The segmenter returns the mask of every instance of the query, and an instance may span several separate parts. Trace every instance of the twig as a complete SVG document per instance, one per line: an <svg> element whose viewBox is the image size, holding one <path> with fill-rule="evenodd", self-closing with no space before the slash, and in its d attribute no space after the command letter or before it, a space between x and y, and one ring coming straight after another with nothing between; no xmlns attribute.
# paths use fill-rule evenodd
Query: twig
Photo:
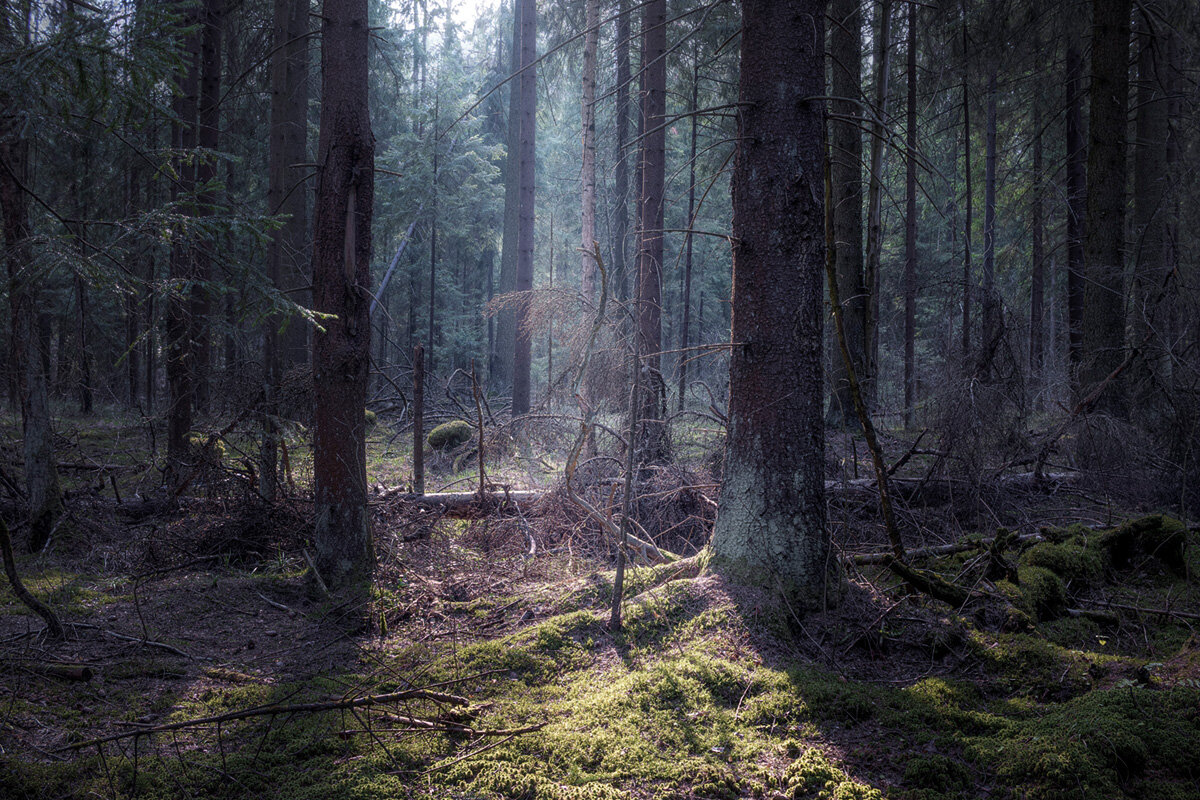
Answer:
<svg viewBox="0 0 1200 800"><path fill-rule="evenodd" d="M119 639L130 641L150 647L161 649L190 660L202 660L211 661L211 658L204 656L195 656L168 644L150 639L126 635L96 625L85 623L70 623L73 627L97 630Z"/></svg>
<svg viewBox="0 0 1200 800"><path fill-rule="evenodd" d="M45 620L51 638L60 639L64 637L64 629L54 612L36 598L22 583L16 569L11 540L8 528L4 520L0 517L0 548L3 558L4 568L15 595L29 608Z"/></svg>

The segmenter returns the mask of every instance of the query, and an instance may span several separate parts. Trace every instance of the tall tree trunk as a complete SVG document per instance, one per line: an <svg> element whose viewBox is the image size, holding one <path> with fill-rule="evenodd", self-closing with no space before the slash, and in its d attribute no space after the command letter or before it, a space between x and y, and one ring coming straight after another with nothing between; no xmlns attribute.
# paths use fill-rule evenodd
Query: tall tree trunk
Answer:
<svg viewBox="0 0 1200 800"><path fill-rule="evenodd" d="M830 546L825 524L823 470L822 306L824 243L822 168L824 3L813 0L745 0L743 8L738 147L732 180L734 277L728 444L718 518L712 540L713 566L738 580L763 585L779 593L799 612L825 605Z"/></svg>
<svg viewBox="0 0 1200 800"><path fill-rule="evenodd" d="M197 171L199 215L210 216L215 213L217 194L213 186L217 176L217 162L214 154L219 146L221 82L221 50L225 0L205 0L201 18L200 75L200 91L197 122L197 143L204 152L198 161ZM215 237L206 237L197 243L195 254L195 281L191 291L191 311L194 375L195 409L206 414L210 409L211 375L213 367L211 321L213 313L212 301L206 283L212 280L212 255L216 242Z"/></svg>
<svg viewBox="0 0 1200 800"><path fill-rule="evenodd" d="M690 341L691 307L691 293L693 269L693 249L696 208L696 169L698 134L698 124L699 58L699 49L697 43L693 48L693 67L691 105L689 166L688 227L685 242L685 259L682 279L683 283L681 296L682 316L679 340L679 369L677 403L677 410L681 412L685 408Z"/></svg>
<svg viewBox="0 0 1200 800"><path fill-rule="evenodd" d="M917 192L916 175L917 125L916 105L917 87L917 38L916 34L917 14L917 4L909 4L908 13L907 56L906 165L905 267L904 272L904 423L906 427L913 427L916 396L915 332L916 278L917 242L916 196Z"/></svg>
<svg viewBox="0 0 1200 800"><path fill-rule="evenodd" d="M21 120L14 114L10 115L11 99L0 89L0 108L6 109L0 119L0 212L2 216L11 316L11 366L15 371L22 418L23 453L31 532L28 547L35 552L44 549L63 511L62 500L57 474L45 371L41 360L36 318L39 278L35 275L31 249L28 197L23 186L29 177L29 142L21 137Z"/></svg>
<svg viewBox="0 0 1200 800"><path fill-rule="evenodd" d="M642 129L640 162L642 177L639 198L639 218L640 236L638 266L637 316L643 390L640 394L643 405L638 414L641 423L639 447L642 463L659 463L667 458L664 399L665 387L661 372L662 322L661 314L665 167L666 38L666 0L651 0L644 6L642 36L642 72L643 84L641 110Z"/></svg>
<svg viewBox="0 0 1200 800"><path fill-rule="evenodd" d="M832 183L833 222L837 281L848 348L859 380L866 379L867 349L868 290L865 284L863 244L862 142L859 118L861 114L859 101L862 94L860 0L833 0L830 12L830 51L832 82L831 118L829 122ZM859 424L851 398L847 366L839 355L832 358L831 393L827 424L841 428L857 428Z"/></svg>
<svg viewBox="0 0 1200 800"><path fill-rule="evenodd" d="M886 117L890 63L891 18L892 0L882 0L878 5L878 21L874 62L876 66L874 107L873 114L868 198L867 249L864 282L869 295L866 333L865 337L868 355L864 391L868 408L875 407L878 383L874 378L878 373L879 326L880 312L880 289L879 282L883 235L882 222L882 163L886 142L884 121Z"/></svg>
<svg viewBox="0 0 1200 800"><path fill-rule="evenodd" d="M1165 84L1169 79L1168 39L1166 35L1154 35L1153 28L1163 17L1162 3L1148 2L1142 6L1137 38L1139 48L1134 176L1134 253L1131 325L1134 343L1144 343L1145 358L1139 362L1133 374L1138 409L1149 410L1154 400L1152 388L1155 377L1164 378L1169 370L1166 305L1160 302L1169 276L1167 222L1169 214L1168 199L1169 130L1168 101Z"/></svg>
<svg viewBox="0 0 1200 800"><path fill-rule="evenodd" d="M432 157L432 189L428 299L427 363L431 373L435 368L435 355L438 350L438 343L435 338L436 316L436 295L437 267L439 255L438 248L439 218L439 165L438 140L435 135L432 139L433 152ZM435 95L435 106L433 124L433 130L437 131L439 111L439 98Z"/></svg>
<svg viewBox="0 0 1200 800"><path fill-rule="evenodd" d="M167 448L168 452L167 483L172 484L183 478L190 460L188 437L192 429L195 400L195 374L193 369L195 350L193 317L195 306L179 287L190 285L196 281L196 242L185 226L172 237L169 278L174 289L169 296L166 314L168 409ZM198 87L201 34L195 26L184 35L182 61L179 67L178 92L173 99L172 144L176 151L175 159L177 179L172 187L172 198L177 206L176 212L186 217L195 216L196 167L194 159L187 154L197 146ZM196 11L189 13L189 22L196 26Z"/></svg>
<svg viewBox="0 0 1200 800"><path fill-rule="evenodd" d="M964 67L962 89L962 104L964 148L965 204L964 235L964 259L963 263L961 351L964 373L968 370L971 346L973 270L972 257L973 235L973 201L970 116L969 87L969 56L970 52L967 19L967 6L964 0L961 31L964 56Z"/></svg>
<svg viewBox="0 0 1200 800"><path fill-rule="evenodd" d="M518 146L519 211L517 236L516 291L529 293L533 287L534 229L535 217L535 182L536 106L537 101L536 80L536 41L537 19L536 0L518 0L521 5L521 57L522 71L519 83L520 95L520 136ZM529 304L525 299L517 307L515 348L513 360L513 389L512 412L514 416L526 414L530 408L530 394L532 343L528 328Z"/></svg>
<svg viewBox="0 0 1200 800"><path fill-rule="evenodd" d="M616 78L615 99L616 147L614 177L615 205L613 215L613 281L616 296L622 300L628 299L627 258L629 175L628 133L629 129L631 66L630 59L631 15L629 8L629 0L618 0L617 6L616 47Z"/></svg>
<svg viewBox="0 0 1200 800"><path fill-rule="evenodd" d="M1085 245L1086 282L1084 292L1082 362L1080 372L1080 391L1086 394L1108 378L1121 364L1125 355L1125 330L1124 232L1126 197L1126 131L1128 104L1128 64L1131 0L1093 0L1092 68L1089 95L1090 101L1087 206ZM1123 418L1129 414L1124 379L1120 377L1101 395L1096 408Z"/></svg>
<svg viewBox="0 0 1200 800"><path fill-rule="evenodd" d="M595 298L597 291L597 265L591 256L596 236L596 176L595 166L596 148L595 99L599 21L599 0L586 0L584 54L582 85L582 198L581 221L582 235L581 288L584 298L590 302Z"/></svg>
<svg viewBox="0 0 1200 800"><path fill-rule="evenodd" d="M502 241L498 291L501 295L513 292L516 288L516 273L520 209L520 188L519 157L521 133L522 17L524 0L513 0L513 28L511 48L510 71L515 77L509 81L508 117L504 174L505 185ZM496 314L495 337L496 356L493 371L489 375L493 388L501 392L509 392L513 389L514 359L517 347L517 326L515 309L508 305Z"/></svg>
<svg viewBox="0 0 1200 800"><path fill-rule="evenodd" d="M1042 107L1040 98L1034 97L1033 102L1034 107L1033 122L1034 130L1032 192L1030 213L1031 219L1032 257L1030 303L1029 374L1030 390L1036 410L1043 406L1042 378L1044 359L1044 307L1045 279L1043 179L1044 161L1042 130Z"/></svg>
<svg viewBox="0 0 1200 800"><path fill-rule="evenodd" d="M314 211L313 284L316 311L337 316L324 321L324 331L314 335L313 368L315 395L313 460L316 564L327 584L334 588L368 581L373 568L373 550L366 501L365 434L364 414L370 353L369 294L374 175L374 144L368 106L368 31L367 0L323 0L321 54L322 93L316 203Z"/></svg>
<svg viewBox="0 0 1200 800"><path fill-rule="evenodd" d="M305 162L307 153L308 63L307 20L308 0L274 0L272 29L273 47L271 58L271 123L269 136L268 213L286 215L283 224L272 232L268 250L268 278L279 291L289 291L308 284L304 262L307 232L307 207L305 190L295 176L295 165ZM270 317L264 325L264 393L263 439L260 451L261 473L260 492L271 502L277 494L277 436L278 395L283 370L307 361L307 326L296 320L289 321L280 333L278 317ZM299 296L289 294L289 298L307 306L308 291Z"/></svg>
<svg viewBox="0 0 1200 800"><path fill-rule="evenodd" d="M996 174L997 166L997 76L994 66L989 74L987 92L987 116L985 138L985 149L984 245L982 285L982 337L976 360L975 377L984 381L989 380L992 370L992 363L1002 335L1001 309L995 283Z"/></svg>
<svg viewBox="0 0 1200 800"><path fill-rule="evenodd" d="M1086 217L1087 179L1086 175L1087 153L1082 122L1083 94L1083 63L1079 43L1073 38L1067 49L1065 64L1065 89L1067 106L1065 116L1066 178L1067 210L1067 304L1069 365L1072 385L1078 390L1078 374L1082 358L1084 291L1084 232Z"/></svg>

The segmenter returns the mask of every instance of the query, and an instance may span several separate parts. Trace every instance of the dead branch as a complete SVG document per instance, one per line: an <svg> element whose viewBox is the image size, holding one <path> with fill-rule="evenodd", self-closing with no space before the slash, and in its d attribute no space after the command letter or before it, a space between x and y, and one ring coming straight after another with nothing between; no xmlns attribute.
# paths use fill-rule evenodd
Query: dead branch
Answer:
<svg viewBox="0 0 1200 800"><path fill-rule="evenodd" d="M463 697L424 689L414 689L390 693L329 701L295 704L271 704L243 710L122 732L60 747L52 752L61 752L98 746L110 742L133 737L230 722L265 716L310 714L333 710L345 710L368 707L407 700L428 700L461 706L470 706L470 701Z"/></svg>
<svg viewBox="0 0 1200 800"><path fill-rule="evenodd" d="M4 519L0 517L0 549L2 553L5 571L15 595L29 608L46 621L47 630L52 638L59 639L64 638L64 629L57 617L47 606L42 603L25 587L17 573L10 534Z"/></svg>

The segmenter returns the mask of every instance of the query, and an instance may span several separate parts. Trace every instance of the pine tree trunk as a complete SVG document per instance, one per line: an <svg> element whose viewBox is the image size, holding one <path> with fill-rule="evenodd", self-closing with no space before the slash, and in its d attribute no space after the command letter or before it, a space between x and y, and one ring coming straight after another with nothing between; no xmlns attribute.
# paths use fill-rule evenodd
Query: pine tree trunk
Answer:
<svg viewBox="0 0 1200 800"><path fill-rule="evenodd" d="M520 46L522 70L519 82L520 100L520 131L517 162L519 189L519 207L517 237L516 292L530 292L533 286L534 229L535 217L535 158L537 86L535 65L537 18L536 0L519 0L522 7ZM513 389L512 412L514 416L526 414L530 408L530 392L532 349L531 335L527 328L529 307L527 302L521 302L516 309L516 336L513 360Z"/></svg>
<svg viewBox="0 0 1200 800"><path fill-rule="evenodd" d="M987 93L987 114L985 138L984 244L982 286L982 336L976 360L975 377L986 382L990 379L994 357L1002 335L1002 325L1000 303L995 284L996 175L997 165L997 76L994 68L989 75Z"/></svg>
<svg viewBox="0 0 1200 800"><path fill-rule="evenodd" d="M859 380L866 380L866 342L868 309L864 270L862 205L862 146L859 99L862 93L860 0L834 0L830 13L830 53L832 80L831 118L829 124L833 196L826 201L832 202L836 274L848 349ZM828 425L841 428L859 428L859 422L851 399L847 366L839 355L834 354L831 373L832 391L827 420Z"/></svg>
<svg viewBox="0 0 1200 800"><path fill-rule="evenodd" d="M313 279L315 310L337 316L324 320L324 331L314 335L313 356L315 398L313 455L316 564L330 588L364 583L373 571L373 550L366 501L365 434L364 414L370 353L369 294L374 175L374 146L368 106L368 24L366 0L325 0L322 18L321 70L323 78L314 230Z"/></svg>
<svg viewBox="0 0 1200 800"><path fill-rule="evenodd" d="M1042 132L1042 106L1039 98L1034 98L1034 127L1032 192L1030 213L1031 219L1032 257L1030 302L1029 377L1030 392L1036 410L1043 406L1044 322L1045 267L1044 240L1044 205L1042 191L1044 160Z"/></svg>
<svg viewBox="0 0 1200 800"><path fill-rule="evenodd" d="M1079 370L1082 358L1084 290L1084 231L1086 216L1086 168L1087 152L1084 140L1082 116L1083 100L1083 62L1078 43L1074 41L1068 46L1065 63L1065 89L1067 102L1065 123L1067 222L1067 293L1068 349L1071 382L1077 397L1079 388Z"/></svg>
<svg viewBox="0 0 1200 800"><path fill-rule="evenodd" d="M866 367L867 379L864 383L865 400L869 408L874 407L877 400L878 351L879 347L880 291L879 281L883 234L882 223L882 162L886 144L884 120L886 119L890 61L891 17L892 0L881 0L878 6L879 19L876 37L875 62L876 66L874 107L873 113L868 200L867 246L864 282L869 295L867 321L865 335L868 358Z"/></svg>
<svg viewBox="0 0 1200 800"><path fill-rule="evenodd" d="M743 5L738 147L732 180L734 277L728 444L718 518L712 540L713 566L736 580L761 585L780 593L798 613L826 605L829 544L825 523L822 410L822 320L824 244L822 168L824 3L811 0L746 0Z"/></svg>
<svg viewBox="0 0 1200 800"><path fill-rule="evenodd" d="M583 251L581 263L581 289L585 300L592 302L597 294L597 265L591 255L596 237L596 174L595 165L596 149L595 98L599 20L599 0L586 0L584 54L582 85L582 172L581 247Z"/></svg>
<svg viewBox="0 0 1200 800"><path fill-rule="evenodd" d="M679 371L677 397L677 410L681 412L685 406L688 366L690 359L691 292L693 269L693 249L696 206L696 169L698 134L698 124L699 58L698 43L693 49L693 64L691 109L693 113L691 119L689 163L688 227L685 243L685 258L682 279L681 305L682 309L679 343Z"/></svg>
<svg viewBox="0 0 1200 800"><path fill-rule="evenodd" d="M521 17L524 0L513 0L513 30L511 46L510 72L515 76L508 84L509 97L504 176L505 185L501 258L497 291L502 295L516 290L516 272L520 208L520 175L518 167L521 132L521 83L518 74L522 70ZM494 389L504 394L513 389L514 361L516 350L516 312L510 305L496 313L494 370L488 375Z"/></svg>
<svg viewBox="0 0 1200 800"><path fill-rule="evenodd" d="M5 119L0 127L0 212L3 216L3 231L11 313L11 366L15 371L22 418L23 451L31 533L28 546L35 553L45 547L63 511L62 498L57 476L45 370L41 359L36 319L38 277L34 275L30 241L29 199L21 184L29 179L29 143L20 136L19 125ZM0 89L0 99L7 108L10 99Z"/></svg>
<svg viewBox="0 0 1200 800"><path fill-rule="evenodd" d="M916 34L917 6L910 3L908 17L907 56L906 166L905 260L904 277L904 425L910 428L914 425L916 396L915 334L916 276L917 245L916 192L916 162L917 136L916 113L917 81L917 39Z"/></svg>
<svg viewBox="0 0 1200 800"><path fill-rule="evenodd" d="M629 228L628 198L629 194L629 169L628 136L629 127L631 67L630 59L631 13L628 7L630 0L618 0L617 8L616 45L616 78L615 99L616 147L614 176L613 249L613 282L617 299L624 300L628 298L627 240Z"/></svg>
<svg viewBox="0 0 1200 800"><path fill-rule="evenodd" d="M641 154L640 161L642 177L639 205L640 238L638 265L637 314L643 390L640 394L642 403L638 416L641 422L638 446L641 463L659 463L666 460L668 448L664 419L665 385L661 371L662 321L661 317L665 167L666 39L666 0L651 0L644 6L642 36L642 119Z"/></svg>
<svg viewBox="0 0 1200 800"><path fill-rule="evenodd" d="M1112 374L1125 358L1125 325L1124 234L1126 195L1126 132L1128 105L1128 64L1131 0L1093 0L1092 70L1089 97L1090 102L1085 266L1086 270L1083 316L1083 346L1079 389L1086 395ZM1097 408L1119 417L1129 416L1125 380L1119 376L1099 397Z"/></svg>

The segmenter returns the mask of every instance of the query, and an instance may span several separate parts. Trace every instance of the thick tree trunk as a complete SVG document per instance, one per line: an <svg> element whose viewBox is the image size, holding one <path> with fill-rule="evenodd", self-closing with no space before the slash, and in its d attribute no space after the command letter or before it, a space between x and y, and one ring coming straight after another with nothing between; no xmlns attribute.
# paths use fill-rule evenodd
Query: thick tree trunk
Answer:
<svg viewBox="0 0 1200 800"><path fill-rule="evenodd" d="M1128 102L1128 64L1131 0L1093 0L1092 72L1089 93L1090 104L1087 205L1087 228L1085 238L1086 282L1084 292L1082 362L1080 372L1080 389L1086 394L1109 378L1125 358L1125 327L1124 232L1126 197L1126 133ZM1129 415L1124 376L1119 376L1097 401L1097 408L1120 417Z"/></svg>
<svg viewBox="0 0 1200 800"><path fill-rule="evenodd" d="M537 20L536 0L519 0L522 7L520 45L522 72L519 82L520 98L520 132L517 162L519 186L519 207L517 237L516 292L530 292L533 287L534 230L535 216L535 159L537 86L535 65ZM530 408L532 341L527 325L529 309L528 301L521 301L516 310L516 337L513 361L513 389L512 412L514 416L526 414Z"/></svg>
<svg viewBox="0 0 1200 800"><path fill-rule="evenodd" d="M1067 219L1067 289L1068 351L1072 383L1078 397L1078 371L1081 364L1084 296L1084 232L1086 216L1087 182L1086 172L1087 154L1082 123L1083 93L1083 62L1078 43L1073 41L1067 48L1065 64L1065 89L1067 102L1065 121Z"/></svg>
<svg viewBox="0 0 1200 800"><path fill-rule="evenodd" d="M595 98L599 20L599 0L586 0L584 55L582 83L582 172L581 246L583 250L581 265L581 288L584 298L591 303L597 294L597 265L591 255L596 237L596 174L595 165L596 149Z"/></svg>
<svg viewBox="0 0 1200 800"><path fill-rule="evenodd" d="M904 273L904 425L911 428L915 421L916 385L915 340L916 266L917 255L916 178L917 120L916 115L917 79L916 34L917 6L910 3L908 11L907 57L906 162L905 264Z"/></svg>
<svg viewBox="0 0 1200 800"><path fill-rule="evenodd" d="M832 183L833 223L836 274L847 347L860 381L868 380L866 352L868 293L864 278L862 164L861 112L859 101L862 93L860 0L834 0L830 13L830 52L832 83L831 119L829 123ZM860 425L851 397L846 363L836 354L831 369L832 392L826 421L831 426L857 429Z"/></svg>
<svg viewBox="0 0 1200 800"><path fill-rule="evenodd" d="M29 242L30 228L28 197L22 185L28 178L29 143L20 137L20 121L6 114L0 119L0 212L3 216L3 229L11 315L11 366L15 371L22 418L23 451L31 531L28 548L35 552L44 548L63 511L62 500L56 468L45 372L41 360L36 318L38 277L33 274L33 260ZM9 108L7 97L0 96L0 107Z"/></svg>
<svg viewBox="0 0 1200 800"><path fill-rule="evenodd" d="M314 335L313 366L315 397L313 456L316 564L330 588L368 581L373 568L373 550L366 503L365 430L364 414L370 350L369 295L374 173L374 142L370 125L367 84L368 24L366 0L325 0L323 7L321 61L323 77L316 205L314 211L313 287L316 311L337 316L324 321L324 331Z"/></svg>
<svg viewBox="0 0 1200 800"><path fill-rule="evenodd" d="M824 244L822 169L824 4L813 0L745 0L743 15L738 148L732 181L734 279L728 446L718 519L712 541L713 565L736 580L767 586L781 593L797 611L824 606L830 558L824 506L822 402L822 319Z"/></svg>
<svg viewBox="0 0 1200 800"><path fill-rule="evenodd" d="M658 463L666 460L668 448L664 418L665 383L661 374L662 321L661 317L665 167L666 52L666 0L651 0L644 6L642 37L642 76L643 84L641 110L643 133L641 137L639 213L640 234L638 265L637 313L642 379L645 390L641 392L639 458L642 463Z"/></svg>
<svg viewBox="0 0 1200 800"><path fill-rule="evenodd" d="M961 351L964 374L967 374L971 348L973 269L972 257L973 235L973 202L969 81L969 56L970 52L965 1L961 29L964 57L964 66L961 103L963 119L965 194L964 245L962 304Z"/></svg>

